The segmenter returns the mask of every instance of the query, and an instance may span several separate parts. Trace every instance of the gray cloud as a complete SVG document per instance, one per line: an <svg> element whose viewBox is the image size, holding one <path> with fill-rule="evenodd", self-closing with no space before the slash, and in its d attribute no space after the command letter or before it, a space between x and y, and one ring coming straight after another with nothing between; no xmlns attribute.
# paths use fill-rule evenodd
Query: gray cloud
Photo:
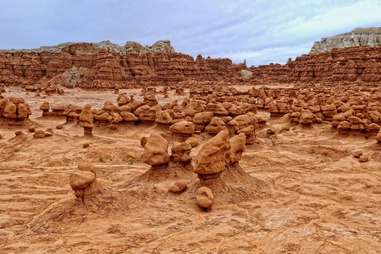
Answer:
<svg viewBox="0 0 381 254"><path fill-rule="evenodd" d="M199 53L216 57L229 57L238 63L246 58L249 64L260 64L272 62L285 62L289 58L308 52L313 42L325 36L348 31L356 27L367 26L381 26L381 0L319 0L313 1L287 0L228 0L117 0L2 0L2 7L0 11L0 30L2 37L0 48L28 48L54 44L69 41L94 41L109 40L121 44L132 39L148 45L160 39L170 39L177 50L194 55Z"/></svg>

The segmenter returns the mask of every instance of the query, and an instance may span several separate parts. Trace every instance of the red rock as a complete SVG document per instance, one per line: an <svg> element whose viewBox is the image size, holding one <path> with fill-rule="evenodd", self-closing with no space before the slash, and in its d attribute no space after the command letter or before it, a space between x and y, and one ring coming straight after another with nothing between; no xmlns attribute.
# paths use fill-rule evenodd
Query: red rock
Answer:
<svg viewBox="0 0 381 254"><path fill-rule="evenodd" d="M131 46L131 44L125 47L114 48L100 47L93 43L80 43L68 44L48 50L0 51L0 82L8 86L19 84L31 90L44 90L48 92L63 92L62 87L103 88L110 88L114 89L125 88L136 85L149 85L172 84L183 81L198 81L205 80L216 81L223 80L240 81L240 70L247 68L241 64L233 64L230 59L217 59L197 57L197 59L181 53L177 53L166 43L159 42L148 48Z"/></svg>
<svg viewBox="0 0 381 254"><path fill-rule="evenodd" d="M282 82L351 82L355 81L366 82L377 82L381 81L381 46L376 47L355 47L335 49L329 52L314 54L308 54L300 56L284 65L278 64L272 64L249 68L253 75L253 79L259 81Z"/></svg>

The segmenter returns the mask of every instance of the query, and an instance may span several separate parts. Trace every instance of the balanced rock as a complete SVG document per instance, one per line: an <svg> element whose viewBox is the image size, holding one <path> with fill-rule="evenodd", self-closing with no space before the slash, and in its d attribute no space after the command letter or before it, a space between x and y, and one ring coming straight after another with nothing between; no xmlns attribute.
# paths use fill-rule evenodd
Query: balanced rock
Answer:
<svg viewBox="0 0 381 254"><path fill-rule="evenodd" d="M74 192L75 196L83 202L85 202L86 198L96 194L102 192L102 188L96 179L96 174L91 163L80 163L78 166L78 170L74 171L70 176L69 181L70 179L70 186Z"/></svg>

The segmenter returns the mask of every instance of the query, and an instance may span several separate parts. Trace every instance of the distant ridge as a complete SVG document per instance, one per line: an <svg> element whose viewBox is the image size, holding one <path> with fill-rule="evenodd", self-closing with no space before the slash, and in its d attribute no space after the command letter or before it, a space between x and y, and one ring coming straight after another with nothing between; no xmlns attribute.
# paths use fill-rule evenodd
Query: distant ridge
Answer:
<svg viewBox="0 0 381 254"><path fill-rule="evenodd" d="M323 38L319 41L315 42L310 52L312 54L328 52L335 48L342 48L360 46L366 46L373 47L381 45L381 27L372 27L368 28L357 28L350 32L337 35L331 37Z"/></svg>
<svg viewBox="0 0 381 254"><path fill-rule="evenodd" d="M108 40L95 43L87 42L67 42L52 46L42 46L38 48L32 49L0 49L0 52L34 52L38 53L42 52L59 53L63 50L69 46L82 45L87 45L87 50L91 50L98 51L102 49L106 49L111 52L120 53L145 53L149 52L164 53L175 53L175 51L171 44L170 40L160 40L156 42L150 46L144 46L137 42L129 41L123 46L113 43Z"/></svg>

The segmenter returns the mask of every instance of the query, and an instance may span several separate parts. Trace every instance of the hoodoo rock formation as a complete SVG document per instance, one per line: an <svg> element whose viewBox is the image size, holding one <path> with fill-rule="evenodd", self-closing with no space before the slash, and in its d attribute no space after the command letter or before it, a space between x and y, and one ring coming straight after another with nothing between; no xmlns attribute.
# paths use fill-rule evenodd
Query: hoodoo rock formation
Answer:
<svg viewBox="0 0 381 254"><path fill-rule="evenodd" d="M102 188L96 178L96 174L93 168L92 164L82 162L78 166L78 170L70 174L70 186L74 192L75 196L83 202L85 202L88 197L92 195L96 195L98 193L102 192Z"/></svg>
<svg viewBox="0 0 381 254"><path fill-rule="evenodd" d="M29 105L25 103L24 99L19 97L12 97L8 98L0 99L0 120L3 119L7 123L13 125L20 125L24 124L24 121L28 119L31 113L31 111Z"/></svg>
<svg viewBox="0 0 381 254"><path fill-rule="evenodd" d="M30 51L0 51L0 235L0 253L93 253L95 249L102 253L340 253L381 253L380 221L381 199L379 170L381 166L381 97L380 80L381 46L342 48L300 57L283 65L270 65L248 69L225 60L196 58L176 53L168 41L161 41L148 48L131 41L122 47L105 41L99 44L77 43ZM213 211L205 216L200 213ZM96 89L90 92L85 87Z"/></svg>
<svg viewBox="0 0 381 254"><path fill-rule="evenodd" d="M230 148L229 139L229 133L227 130L223 130L204 144L203 144L198 153L197 157L195 161L195 166L194 171L198 176L200 180L202 185L207 183L211 179L215 179L219 178L220 174L224 171L227 155Z"/></svg>
<svg viewBox="0 0 381 254"><path fill-rule="evenodd" d="M158 134L151 134L151 136L147 137L143 137L141 141L141 144L144 148L144 152L142 156L142 161L147 164L154 168L157 168L163 165L164 165L168 164L170 157L168 153L168 141L160 135Z"/></svg>
<svg viewBox="0 0 381 254"><path fill-rule="evenodd" d="M79 117L79 122L80 126L84 128L84 136L92 136L92 131L94 126L93 121L94 121L94 117L92 112L91 105L85 105Z"/></svg>

